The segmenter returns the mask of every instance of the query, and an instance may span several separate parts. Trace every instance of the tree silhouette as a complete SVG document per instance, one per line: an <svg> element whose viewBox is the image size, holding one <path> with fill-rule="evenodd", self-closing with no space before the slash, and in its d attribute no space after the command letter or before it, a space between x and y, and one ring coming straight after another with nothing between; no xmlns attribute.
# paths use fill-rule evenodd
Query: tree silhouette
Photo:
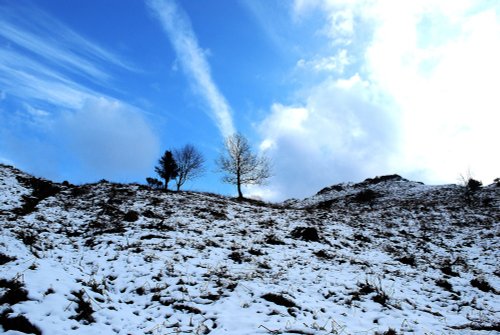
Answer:
<svg viewBox="0 0 500 335"><path fill-rule="evenodd" d="M198 177L204 173L203 165L205 161L201 153L191 144L187 144L183 148L174 150L173 155L178 167L177 174L175 181L176 181L177 191L179 191L181 187L187 180L191 180Z"/></svg>
<svg viewBox="0 0 500 335"><path fill-rule="evenodd" d="M164 186L165 190L168 190L168 184L171 179L175 178L178 174L178 167L173 157L172 152L167 150L164 154L160 159L158 164L155 168L155 172L164 180Z"/></svg>
<svg viewBox="0 0 500 335"><path fill-rule="evenodd" d="M238 194L238 198L244 198L240 187L243 185L262 184L271 176L269 160L265 157L260 157L252 153L248 140L241 133L236 133L226 138L224 145L224 151L216 162L220 170L227 174L222 178L223 181L237 186Z"/></svg>

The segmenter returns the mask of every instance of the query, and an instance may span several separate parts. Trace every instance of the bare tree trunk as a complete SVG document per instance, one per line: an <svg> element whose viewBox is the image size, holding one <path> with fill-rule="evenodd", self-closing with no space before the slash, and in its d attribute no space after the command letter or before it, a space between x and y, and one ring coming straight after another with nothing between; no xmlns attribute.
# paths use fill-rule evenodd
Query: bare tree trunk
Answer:
<svg viewBox="0 0 500 335"><path fill-rule="evenodd" d="M243 195L241 189L241 179L239 171L237 173L237 186L238 194L238 198L241 199L243 198Z"/></svg>
<svg viewBox="0 0 500 335"><path fill-rule="evenodd" d="M238 198L243 199L243 195L241 189L241 184L239 181L237 185L238 193Z"/></svg>

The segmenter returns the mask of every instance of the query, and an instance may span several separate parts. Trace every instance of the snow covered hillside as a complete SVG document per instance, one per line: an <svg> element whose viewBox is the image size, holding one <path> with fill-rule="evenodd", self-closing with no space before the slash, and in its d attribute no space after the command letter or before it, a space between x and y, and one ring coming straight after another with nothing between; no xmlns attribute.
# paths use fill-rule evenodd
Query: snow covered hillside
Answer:
<svg viewBox="0 0 500 335"><path fill-rule="evenodd" d="M0 165L0 330L7 334L305 334L476 334L497 333L500 329L500 186L487 185L466 198L462 186L427 186L394 175L370 179L362 183L334 185L305 200L291 200L279 205L237 200L212 194L163 192L140 185L127 185L105 182L76 186L67 183L59 184L35 178L11 167Z"/></svg>

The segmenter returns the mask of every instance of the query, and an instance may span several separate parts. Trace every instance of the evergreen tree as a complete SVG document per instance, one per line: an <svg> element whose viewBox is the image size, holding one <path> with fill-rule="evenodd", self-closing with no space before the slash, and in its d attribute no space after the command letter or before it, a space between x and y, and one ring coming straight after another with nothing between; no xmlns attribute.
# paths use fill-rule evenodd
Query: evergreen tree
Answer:
<svg viewBox="0 0 500 335"><path fill-rule="evenodd" d="M164 186L165 190L168 190L168 182L178 176L178 167L176 162L173 157L172 152L167 150L164 154L160 159L158 164L155 168L155 172L164 180Z"/></svg>

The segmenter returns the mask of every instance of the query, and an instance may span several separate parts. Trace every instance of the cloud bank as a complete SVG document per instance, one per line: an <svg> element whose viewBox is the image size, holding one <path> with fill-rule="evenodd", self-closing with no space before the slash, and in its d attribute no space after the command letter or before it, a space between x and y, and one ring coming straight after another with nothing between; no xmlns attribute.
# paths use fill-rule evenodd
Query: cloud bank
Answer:
<svg viewBox="0 0 500 335"><path fill-rule="evenodd" d="M95 178L105 178L111 180L123 180L128 179L132 176L138 178L137 181L141 181L146 173L152 170L152 162L159 152L159 141L152 129L142 116L140 111L119 101L100 98L86 101L85 105L78 111L63 115L57 121L55 129L60 129L61 137L65 140L67 149L75 159L81 161L78 165L86 175Z"/></svg>
<svg viewBox="0 0 500 335"><path fill-rule="evenodd" d="M316 74L316 84L312 89L301 87L293 103L276 102L270 108L270 115L258 126L262 137L261 147L275 162L277 175L268 186L254 191L258 194L274 200L312 195L326 185L342 181L354 181L381 174L398 173L430 183L457 182L458 175L470 169L476 177L488 183L499 174L500 158L494 153L496 143L500 143L498 103L496 90L500 80L500 5L486 1L420 1L415 3L386 1L296 0L290 12L290 23L305 26L309 22L323 22L312 38L325 42L307 57L298 58L296 70L307 72L308 79Z"/></svg>
<svg viewBox="0 0 500 335"><path fill-rule="evenodd" d="M234 127L231 112L231 108L211 77L210 68L203 51L199 46L196 36L192 28L188 17L178 5L172 0L152 0L148 2L149 6L159 20L163 28L167 34L176 52L185 73L191 78L193 86L205 100L210 110L210 115L215 121L222 135L227 136L234 133Z"/></svg>
<svg viewBox="0 0 500 335"><path fill-rule="evenodd" d="M288 106L275 103L271 108L271 112L258 127L263 139L261 150L272 158L276 173L269 186L262 189L252 189L253 193L271 200L280 200L291 197L299 198L341 180L360 180L369 175L385 173L390 168L390 158L398 149L396 140L399 135L397 127L391 115L377 104L370 96L369 87L356 76L347 82L327 80L310 90L306 104L299 106Z"/></svg>

